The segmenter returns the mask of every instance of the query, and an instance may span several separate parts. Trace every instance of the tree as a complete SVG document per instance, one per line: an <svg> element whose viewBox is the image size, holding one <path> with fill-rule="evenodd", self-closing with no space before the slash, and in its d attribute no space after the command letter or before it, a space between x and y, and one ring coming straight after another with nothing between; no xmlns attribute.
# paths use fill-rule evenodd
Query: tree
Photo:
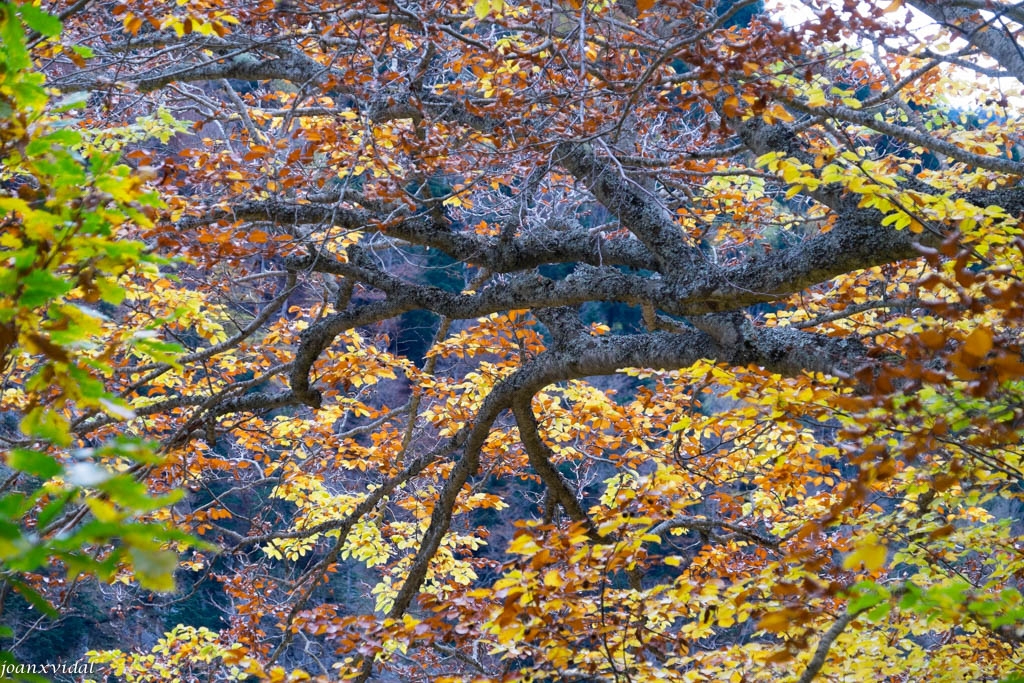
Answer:
<svg viewBox="0 0 1024 683"><path fill-rule="evenodd" d="M123 275L124 300L108 300L105 391L123 398L132 416L67 405L65 418L81 444L129 433L160 441L164 464L138 469L136 480L155 493L184 488L187 498L147 517L217 545L184 555L182 582L207 587L226 624L177 625L152 649L136 643L90 655L127 680L162 680L170 675L488 680L997 680L1020 672L1021 592L1022 265L1019 116L1005 84L1024 82L1018 7L1000 2L897 0L884 7L805 0L805 21L791 26L756 2L425 0L149 3L54 3L66 27L58 37L33 41L38 67L61 93L88 93L87 112L68 124L96 149L123 150L134 165L151 167L166 209L155 225L136 221L149 250L181 261ZM421 360L403 354L412 324L429 326L430 346ZM155 330L187 349L120 342ZM5 394L24 396L28 360L6 378ZM114 578L146 585L144 572L121 563ZM945 103L952 97L985 114L968 120ZM57 292L62 301L89 300L89 289ZM167 607L193 599L196 589L161 599ZM47 457L73 457L57 442Z"/></svg>

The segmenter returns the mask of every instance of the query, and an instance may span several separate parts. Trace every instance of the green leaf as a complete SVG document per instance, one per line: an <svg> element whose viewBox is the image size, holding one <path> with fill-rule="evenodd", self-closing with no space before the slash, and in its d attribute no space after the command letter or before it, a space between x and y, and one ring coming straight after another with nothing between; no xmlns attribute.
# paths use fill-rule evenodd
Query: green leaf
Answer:
<svg viewBox="0 0 1024 683"><path fill-rule="evenodd" d="M887 601L879 604L866 613L867 618L872 622L879 622L889 613L891 606Z"/></svg>
<svg viewBox="0 0 1024 683"><path fill-rule="evenodd" d="M93 575L102 581L109 581L118 569L117 563L121 560L121 555L115 552L110 554L101 562L79 554L64 554L62 558L69 577L76 577L80 575Z"/></svg>
<svg viewBox="0 0 1024 683"><path fill-rule="evenodd" d="M150 496L144 484L137 481L129 475L119 475L102 483L98 488L108 494L111 499L121 505L138 512L147 512L171 505L177 502L183 495L181 491L175 491L159 497Z"/></svg>
<svg viewBox="0 0 1024 683"><path fill-rule="evenodd" d="M21 23L13 13L12 8L5 4L0 4L0 41L3 45L3 50L0 54L0 62L6 65L8 73L24 70L32 65L25 44ZM17 104L24 104L16 97Z"/></svg>
<svg viewBox="0 0 1024 683"><path fill-rule="evenodd" d="M77 493L74 489L70 489L49 502L44 507L40 512L37 518L37 528L44 528L52 521L53 521L71 499Z"/></svg>
<svg viewBox="0 0 1024 683"><path fill-rule="evenodd" d="M26 153L31 156L39 155L49 150L55 146L73 146L81 143L81 135L75 131L71 130L55 130L47 134L36 138L26 146Z"/></svg>
<svg viewBox="0 0 1024 683"><path fill-rule="evenodd" d="M69 445L71 440L70 431L70 425L64 417L52 411L46 410L38 405L28 413L21 421L20 428L26 435L44 439L56 445L65 446Z"/></svg>
<svg viewBox="0 0 1024 683"><path fill-rule="evenodd" d="M83 45L75 45L71 46L71 50L76 54L81 57L86 59L94 57L95 55L94 51L90 47Z"/></svg>
<svg viewBox="0 0 1024 683"><path fill-rule="evenodd" d="M907 583L905 591L899 602L900 608L904 610L913 610L918 604L920 600L920 590L915 584Z"/></svg>
<svg viewBox="0 0 1024 683"><path fill-rule="evenodd" d="M72 535L64 536L54 540L53 546L61 549L68 550L76 549L80 545L89 543L102 542L118 536L122 529L121 522L105 522L93 519L78 527Z"/></svg>
<svg viewBox="0 0 1024 683"><path fill-rule="evenodd" d="M59 18L45 12L30 3L26 3L19 7L19 12L23 21L28 27L44 36L51 37L58 36L62 29L62 24Z"/></svg>
<svg viewBox="0 0 1024 683"><path fill-rule="evenodd" d="M68 371L69 376L74 380L77 395L85 399L93 399L88 403L95 404L95 401L107 396L107 392L103 383L90 375L88 372L77 366L69 366Z"/></svg>
<svg viewBox="0 0 1024 683"><path fill-rule="evenodd" d="M10 90L14 97L15 101L19 107L28 110L37 110L42 108L49 99L40 81L26 77L21 80L13 83L9 85Z"/></svg>
<svg viewBox="0 0 1024 683"><path fill-rule="evenodd" d="M58 148L50 150L50 156L45 159L40 159L36 161L35 165L39 172L50 176L53 187L58 189L69 188L76 188L86 183L87 177L84 169L77 159L70 154Z"/></svg>
<svg viewBox="0 0 1024 683"><path fill-rule="evenodd" d="M889 594L886 589L871 581L862 581L851 587L849 591L852 597L847 607L849 613L857 614L882 602L888 600Z"/></svg>
<svg viewBox="0 0 1024 683"><path fill-rule="evenodd" d="M15 524L4 520L0 520L0 539L11 541L17 540L22 537L21 529Z"/></svg>
<svg viewBox="0 0 1024 683"><path fill-rule="evenodd" d="M138 336L133 340L136 350L148 356L152 361L160 363L166 363L177 369L181 369L181 365L177 361L178 356L184 351L180 345L149 338L142 338Z"/></svg>
<svg viewBox="0 0 1024 683"><path fill-rule="evenodd" d="M17 492L0 497L0 519L12 519L19 518L24 512L26 508L27 497L25 493Z"/></svg>
<svg viewBox="0 0 1024 683"><path fill-rule="evenodd" d="M132 548L130 552L132 559L135 576L141 586L152 591L171 592L175 590L175 586L173 574L177 566L178 558L175 552L162 550L154 551Z"/></svg>
<svg viewBox="0 0 1024 683"><path fill-rule="evenodd" d="M125 298L127 291L112 278L96 278L95 283L100 293L100 296L103 301L112 305L117 306L121 304Z"/></svg>
<svg viewBox="0 0 1024 683"><path fill-rule="evenodd" d="M47 271L41 270L34 270L22 279L24 290L18 302L23 306L29 308L39 307L69 292L74 287L71 283Z"/></svg>
<svg viewBox="0 0 1024 683"><path fill-rule="evenodd" d="M51 551L45 544L40 544L32 545L27 539L23 542L24 548L18 557L8 558L7 562L10 568L18 572L31 572L48 563L51 555Z"/></svg>
<svg viewBox="0 0 1024 683"><path fill-rule="evenodd" d="M24 449L14 449L8 457L7 464L16 470L44 479L48 479L60 473L63 468L53 457L41 452Z"/></svg>
<svg viewBox="0 0 1024 683"><path fill-rule="evenodd" d="M39 611L52 619L57 619L59 615L56 609L39 593L31 587L17 579L12 578L8 578L10 585L28 602Z"/></svg>
<svg viewBox="0 0 1024 683"><path fill-rule="evenodd" d="M98 453L103 457L121 457L149 464L155 464L161 462L164 458L155 452L155 446L144 441L123 436L118 436L112 441L102 446Z"/></svg>

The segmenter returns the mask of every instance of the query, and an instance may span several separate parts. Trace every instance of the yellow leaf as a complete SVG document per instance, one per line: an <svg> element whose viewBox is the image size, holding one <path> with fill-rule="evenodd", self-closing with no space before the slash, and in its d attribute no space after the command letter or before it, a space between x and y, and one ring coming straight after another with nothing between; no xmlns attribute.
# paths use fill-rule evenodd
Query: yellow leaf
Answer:
<svg viewBox="0 0 1024 683"><path fill-rule="evenodd" d="M550 570L545 573L543 582L545 586L553 588L560 588L566 584L561 574L556 570Z"/></svg>
<svg viewBox="0 0 1024 683"><path fill-rule="evenodd" d="M824 92L819 88L812 88L807 96L807 106L812 107L820 107L826 105L827 101Z"/></svg>
<svg viewBox="0 0 1024 683"><path fill-rule="evenodd" d="M107 523L120 521L122 514L118 511L113 503L107 500L93 497L86 499L86 503L95 517L101 522Z"/></svg>
<svg viewBox="0 0 1024 683"><path fill-rule="evenodd" d="M780 163L780 169L782 172L783 179L788 183L792 183L801 177L800 169L794 164L787 162Z"/></svg>
<svg viewBox="0 0 1024 683"><path fill-rule="evenodd" d="M620 517L615 517L601 524L598 528L599 535L606 536L617 531L624 523L624 520Z"/></svg>
<svg viewBox="0 0 1024 683"><path fill-rule="evenodd" d="M846 557L843 564L845 569L852 569L861 563L869 571L874 571L880 568L885 564L887 553L887 547L877 539L870 539Z"/></svg>
<svg viewBox="0 0 1024 683"><path fill-rule="evenodd" d="M521 534L514 539L509 545L508 552L523 555L532 555L539 551L540 547L536 543L532 537L527 534Z"/></svg>

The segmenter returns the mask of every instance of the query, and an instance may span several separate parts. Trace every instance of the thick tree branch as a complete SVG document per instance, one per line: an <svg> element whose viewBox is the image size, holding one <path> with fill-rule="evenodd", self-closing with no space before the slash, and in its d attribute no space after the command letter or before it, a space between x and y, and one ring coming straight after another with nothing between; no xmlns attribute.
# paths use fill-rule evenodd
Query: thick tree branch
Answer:
<svg viewBox="0 0 1024 683"><path fill-rule="evenodd" d="M594 265L621 265L639 269L653 269L657 267L655 259L639 242L628 240L607 240L598 247L595 237L580 225L561 231L540 230L503 242L498 238L460 232L437 224L428 216L424 214L389 220L371 211L314 203L295 203L275 201L245 201L232 205L231 210L213 209L200 216L185 218L176 223L182 230L220 221L270 221L285 225L333 225L349 230L363 230L380 232L410 244L438 249L455 259L481 265L496 273L504 273L530 269L550 263L579 262Z"/></svg>
<svg viewBox="0 0 1024 683"><path fill-rule="evenodd" d="M1016 20L1020 21L1022 13L1020 7L995 3L972 2L941 0L909 0L912 6L944 26L952 29L957 36L976 46L995 60L1019 82L1024 83L1024 56L1016 38L1003 31L998 21L999 14L1004 13ZM996 15L996 23L983 17L979 12L980 5Z"/></svg>
<svg viewBox="0 0 1024 683"><path fill-rule="evenodd" d="M581 143L561 143L553 152L554 161L565 168L586 185L602 205L619 218L624 226L639 238L659 262L661 272L668 277L679 276L690 277L706 265L698 249L688 244L679 225L654 194L645 189L638 181L613 166L608 160L600 159L592 145Z"/></svg>
<svg viewBox="0 0 1024 683"><path fill-rule="evenodd" d="M578 522L584 522L593 540L599 539L595 526L561 474L552 462L555 454L544 442L539 432L539 428L531 404L531 397L522 397L513 401L512 407L519 430L521 440L526 451L531 466L546 485L549 493L557 504L561 505L571 520Z"/></svg>

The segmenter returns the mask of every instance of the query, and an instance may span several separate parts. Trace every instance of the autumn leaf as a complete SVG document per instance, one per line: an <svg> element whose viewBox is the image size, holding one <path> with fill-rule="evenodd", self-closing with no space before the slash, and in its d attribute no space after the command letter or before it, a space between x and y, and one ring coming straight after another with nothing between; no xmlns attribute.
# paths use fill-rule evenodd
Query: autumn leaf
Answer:
<svg viewBox="0 0 1024 683"><path fill-rule="evenodd" d="M877 571L885 564L888 552L887 546L876 538L870 537L858 543L854 550L846 556L843 562L844 568L851 569L856 568L862 565L867 571Z"/></svg>
<svg viewBox="0 0 1024 683"><path fill-rule="evenodd" d="M75 658L84 654L73 620L39 621L38 614L93 602L118 647L84 655L116 680L509 680L768 680L931 680L941 660L965 680L1003 680L1017 666L1005 638L1022 617L1019 494L1024 403L1024 257L1020 103L1005 94L1020 85L1013 31L990 30L1000 7L959 6L954 47L946 14L928 0L865 3L852 18L823 9L797 21L770 3L436 1L410 12L374 1L117 2L52 17L41 8L0 4L0 385L4 476L0 492L0 569L19 599L0 601L7 635L23 651L43 628ZM849 30L887 50L844 50ZM161 604L166 627L129 620ZM931 36L929 60L903 49Z"/></svg>
<svg viewBox="0 0 1024 683"><path fill-rule="evenodd" d="M968 336L964 342L963 348L965 353L977 359L981 359L985 357L993 347L993 337L991 331L982 327L978 327Z"/></svg>

